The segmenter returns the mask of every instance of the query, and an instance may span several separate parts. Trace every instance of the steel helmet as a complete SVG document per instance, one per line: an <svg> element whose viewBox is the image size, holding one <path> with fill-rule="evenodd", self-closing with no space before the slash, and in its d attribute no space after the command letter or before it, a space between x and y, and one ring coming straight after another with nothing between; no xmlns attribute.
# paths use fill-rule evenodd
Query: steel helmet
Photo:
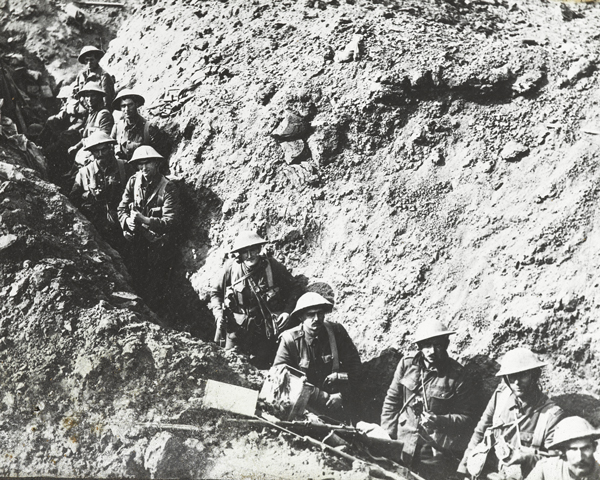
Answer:
<svg viewBox="0 0 600 480"><path fill-rule="evenodd" d="M415 332L413 336L413 342L417 343L422 341L428 339L441 336L447 336L457 333L453 330L448 330L446 326L439 320L435 319L429 319L420 323Z"/></svg>
<svg viewBox="0 0 600 480"><path fill-rule="evenodd" d="M84 57L91 54L95 56L99 59L103 57L105 54L105 52L98 48L93 46L84 46L81 51L78 57L78 62L80 63L84 63L83 60Z"/></svg>
<svg viewBox="0 0 600 480"><path fill-rule="evenodd" d="M66 86L62 86L56 96L56 98L62 99L65 98L70 98L73 94L73 87L72 85L68 85Z"/></svg>
<svg viewBox="0 0 600 480"><path fill-rule="evenodd" d="M532 351L526 348L521 347L508 351L503 357L501 361L501 368L496 374L496 376L502 376L540 368L547 365L547 363L541 361L534 355Z"/></svg>
<svg viewBox="0 0 600 480"><path fill-rule="evenodd" d="M145 101L144 97L140 94L135 92L131 89L125 88L118 93L114 100L112 105L113 109L120 109L121 100L127 98L131 98L136 103L138 107L144 105Z"/></svg>
<svg viewBox="0 0 600 480"><path fill-rule="evenodd" d="M104 96L106 95L104 90L103 90L98 82L89 82L84 85L84 86L76 95L77 99L84 95L96 93L101 95Z"/></svg>
<svg viewBox="0 0 600 480"><path fill-rule="evenodd" d="M118 143L103 131L95 131L88 137L84 140L85 144L85 149L89 150L96 146L104 144L114 144Z"/></svg>
<svg viewBox="0 0 600 480"><path fill-rule="evenodd" d="M133 163L144 160L151 160L149 159L158 160L164 160L164 157L157 152L153 147L146 145L142 145L137 147L128 163Z"/></svg>
<svg viewBox="0 0 600 480"><path fill-rule="evenodd" d="M600 431L596 430L588 421L581 417L575 416L571 416L563 419L556 425L553 438L553 441L549 448L559 448L565 446L565 444L573 440L582 439L586 439L594 440L600 437Z"/></svg>
<svg viewBox="0 0 600 480"><path fill-rule="evenodd" d="M253 231L243 231L238 234L235 240L232 248L230 252L233 253L254 246L269 243Z"/></svg>
<svg viewBox="0 0 600 480"><path fill-rule="evenodd" d="M318 307L322 309L327 313L331 312L333 308L333 304L329 301L319 294L314 292L307 292L300 297L297 302L296 306L294 310L290 315L291 317L296 315L310 308Z"/></svg>

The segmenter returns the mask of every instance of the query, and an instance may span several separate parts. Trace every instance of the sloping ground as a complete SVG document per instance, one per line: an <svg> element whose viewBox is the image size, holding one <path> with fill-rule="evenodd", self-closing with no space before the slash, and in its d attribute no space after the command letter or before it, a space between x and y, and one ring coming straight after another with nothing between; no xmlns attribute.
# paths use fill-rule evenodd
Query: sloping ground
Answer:
<svg viewBox="0 0 600 480"><path fill-rule="evenodd" d="M57 188L37 179L31 171L0 162L1 219L0 236L0 365L0 450L0 476L58 475L63 476L148 476L152 473L191 476L190 469L199 477L203 476L212 452L225 447L227 441L237 437L235 431L215 427L219 418L200 407L205 379L212 378L244 386L259 387L262 378L238 358L226 358L213 346L193 339L187 334L170 332L157 325L158 319L131 290L119 255L99 238L92 226L58 193ZM141 427L141 423L177 420L188 411L185 420L203 425L203 432L192 434L187 443L161 429ZM178 456L190 456L189 462L181 462L164 452L175 442Z"/></svg>
<svg viewBox="0 0 600 480"><path fill-rule="evenodd" d="M405 349L415 325L425 317L438 316L458 331L452 350L462 361L472 360L489 375L499 354L517 345L528 345L551 361L546 387L554 394L581 393L594 409L598 393L597 291L599 258L596 252L598 179L598 57L600 10L594 5L527 2L231 2L159 2L130 18L110 47L113 71L126 83L147 93L150 113L177 136L178 147L171 159L172 170L183 179L198 208L190 223L184 268L200 295L227 251L227 243L239 229L254 227L274 242L279 255L297 274L327 282L336 290L336 320L344 323L359 346L364 360L384 371L394 367L378 359L389 347ZM282 146L271 135L288 110L302 117L309 127L302 137L311 153L288 165ZM360 56L345 64L335 59L357 33L363 36ZM182 88L179 98L168 102L166 89Z"/></svg>

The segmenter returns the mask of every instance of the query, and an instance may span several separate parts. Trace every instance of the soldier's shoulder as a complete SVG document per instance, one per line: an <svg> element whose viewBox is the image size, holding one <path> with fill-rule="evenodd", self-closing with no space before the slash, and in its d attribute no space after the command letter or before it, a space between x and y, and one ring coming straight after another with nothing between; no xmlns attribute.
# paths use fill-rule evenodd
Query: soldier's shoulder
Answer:
<svg viewBox="0 0 600 480"><path fill-rule="evenodd" d="M304 337L304 332L301 325L299 325L282 333L281 337L282 341L294 341L300 338Z"/></svg>

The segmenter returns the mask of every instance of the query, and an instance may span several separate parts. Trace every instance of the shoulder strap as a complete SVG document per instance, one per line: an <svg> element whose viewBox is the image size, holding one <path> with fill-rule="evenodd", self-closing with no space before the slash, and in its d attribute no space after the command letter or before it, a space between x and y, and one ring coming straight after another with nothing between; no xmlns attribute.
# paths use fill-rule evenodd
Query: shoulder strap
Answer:
<svg viewBox="0 0 600 480"><path fill-rule="evenodd" d="M332 373L339 372L339 358L337 346L331 322L325 321L324 324L328 334L333 363L332 368Z"/></svg>
<svg viewBox="0 0 600 480"><path fill-rule="evenodd" d="M158 198L158 205L161 206L164 202L164 195L166 186L169 181L163 176L161 176L161 178L157 187L148 198L146 204L150 203L150 202L156 195Z"/></svg>

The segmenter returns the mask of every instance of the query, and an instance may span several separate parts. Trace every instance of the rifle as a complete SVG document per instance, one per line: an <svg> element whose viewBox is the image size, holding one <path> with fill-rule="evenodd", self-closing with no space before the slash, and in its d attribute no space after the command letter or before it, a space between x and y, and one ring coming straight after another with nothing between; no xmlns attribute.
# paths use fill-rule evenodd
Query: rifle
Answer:
<svg viewBox="0 0 600 480"><path fill-rule="evenodd" d="M371 462L366 461L346 453L311 437L307 435L301 435L286 428L263 418L254 416L258 420L269 426L289 434L295 437L306 441L324 451L331 453L351 462L356 462L365 465L372 472L381 478L396 480L407 480L407 475L416 480L426 480L421 477L407 468L399 465L395 467L402 470L402 475L397 474Z"/></svg>
<svg viewBox="0 0 600 480"><path fill-rule="evenodd" d="M251 276L246 277L250 288L258 303L262 315L265 322L265 333L268 340L279 335L276 319L277 315L270 311L267 303L261 295L259 287Z"/></svg>

